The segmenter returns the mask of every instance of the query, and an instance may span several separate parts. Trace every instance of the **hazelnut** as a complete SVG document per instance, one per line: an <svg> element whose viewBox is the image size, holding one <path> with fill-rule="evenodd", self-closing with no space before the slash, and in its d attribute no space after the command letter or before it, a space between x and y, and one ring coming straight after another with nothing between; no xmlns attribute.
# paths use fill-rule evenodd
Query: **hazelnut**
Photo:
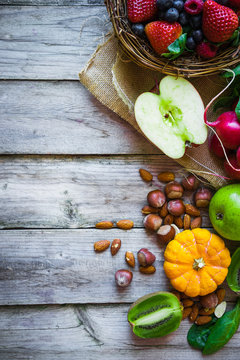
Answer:
<svg viewBox="0 0 240 360"><path fill-rule="evenodd" d="M211 308L215 308L217 306L218 302L218 298L216 294L214 293L210 293L210 294L203 296L200 297L200 302L203 307L206 308L210 309Z"/></svg>
<svg viewBox="0 0 240 360"><path fill-rule="evenodd" d="M183 194L184 189L183 188L181 184L175 181L173 181L169 183L165 186L165 191L167 198L172 199L174 199L181 198Z"/></svg>
<svg viewBox="0 0 240 360"><path fill-rule="evenodd" d="M176 231L175 230L173 226L169 225L162 225L157 232L158 238L161 241L165 243L166 243L174 239Z"/></svg>
<svg viewBox="0 0 240 360"><path fill-rule="evenodd" d="M185 190L189 191L196 190L199 185L199 181L195 176L191 174L192 175L190 175L186 178L185 178L182 180L182 184Z"/></svg>
<svg viewBox="0 0 240 360"><path fill-rule="evenodd" d="M119 269L115 274L115 280L118 286L122 287L126 287L131 283L133 275L131 271L123 269Z"/></svg>
<svg viewBox="0 0 240 360"><path fill-rule="evenodd" d="M159 208L162 207L166 200L166 198L164 194L161 190L154 190L150 192L149 192L147 196L147 198L149 205L155 208Z"/></svg>
<svg viewBox="0 0 240 360"><path fill-rule="evenodd" d="M182 200L178 199L174 200L172 200L168 202L168 212L173 215L176 216L180 216L184 214L185 210L185 206Z"/></svg>
<svg viewBox="0 0 240 360"><path fill-rule="evenodd" d="M146 248L143 248L138 251L137 256L139 264L143 266L148 266L153 264L156 258L155 255Z"/></svg>
<svg viewBox="0 0 240 360"><path fill-rule="evenodd" d="M212 198L212 194L211 191L207 188L201 188L197 190L195 194L195 203L198 208L208 207L211 199Z"/></svg>
<svg viewBox="0 0 240 360"><path fill-rule="evenodd" d="M153 214L148 214L144 219L143 223L145 228L149 230L156 231L159 229L162 224L162 218L160 216Z"/></svg>

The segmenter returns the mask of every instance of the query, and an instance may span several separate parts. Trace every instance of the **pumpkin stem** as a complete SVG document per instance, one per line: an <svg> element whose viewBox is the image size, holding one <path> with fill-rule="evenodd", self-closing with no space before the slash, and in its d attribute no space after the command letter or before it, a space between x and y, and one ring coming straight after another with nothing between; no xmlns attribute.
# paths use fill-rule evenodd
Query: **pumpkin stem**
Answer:
<svg viewBox="0 0 240 360"><path fill-rule="evenodd" d="M199 270L205 266L205 263L203 258L198 258L200 259L194 259L193 268L193 269L198 271Z"/></svg>

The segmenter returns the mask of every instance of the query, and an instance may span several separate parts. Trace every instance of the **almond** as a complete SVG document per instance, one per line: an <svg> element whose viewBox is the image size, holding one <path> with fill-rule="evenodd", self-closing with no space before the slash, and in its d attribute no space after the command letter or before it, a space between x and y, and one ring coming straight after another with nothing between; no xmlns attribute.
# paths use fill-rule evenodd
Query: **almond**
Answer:
<svg viewBox="0 0 240 360"><path fill-rule="evenodd" d="M154 208L150 206L147 205L143 207L142 210L142 214L146 215L154 213L158 213L159 209L158 208Z"/></svg>
<svg viewBox="0 0 240 360"><path fill-rule="evenodd" d="M101 229L109 229L113 227L113 223L110 221L100 221L102 222L98 222L95 226L96 228Z"/></svg>
<svg viewBox="0 0 240 360"><path fill-rule="evenodd" d="M174 217L172 216L174 215L168 214L164 219L163 223L165 224L163 225L169 225L173 224Z"/></svg>
<svg viewBox="0 0 240 360"><path fill-rule="evenodd" d="M144 274L151 274L155 273L156 269L153 265L152 265L145 267L141 266L139 267L139 271Z"/></svg>
<svg viewBox="0 0 240 360"><path fill-rule="evenodd" d="M178 299L180 303L180 301L181 297L179 292L174 290L173 292L172 290L172 294L174 294Z"/></svg>
<svg viewBox="0 0 240 360"><path fill-rule="evenodd" d="M157 177L160 182L164 182L166 183L172 181L176 180L175 179L175 177L174 173L170 172L161 172Z"/></svg>
<svg viewBox="0 0 240 360"><path fill-rule="evenodd" d="M153 175L148 171L144 169L139 169L139 172L141 177L144 181L148 182L152 181L153 177Z"/></svg>
<svg viewBox="0 0 240 360"><path fill-rule="evenodd" d="M183 299L182 302L184 308L190 307L195 303L190 299Z"/></svg>
<svg viewBox="0 0 240 360"><path fill-rule="evenodd" d="M183 227L183 221L181 217L180 216L176 217L175 215L174 220L174 224L180 229L184 228Z"/></svg>
<svg viewBox="0 0 240 360"><path fill-rule="evenodd" d="M202 223L202 217L197 217L191 221L191 229L193 229L201 227Z"/></svg>
<svg viewBox="0 0 240 360"><path fill-rule="evenodd" d="M101 240L94 243L94 250L97 252L101 252L106 250L110 245L110 241L106 240Z"/></svg>
<svg viewBox="0 0 240 360"><path fill-rule="evenodd" d="M203 325L209 323L212 319L212 317L210 316L198 316L196 320L195 319L195 324L199 325Z"/></svg>
<svg viewBox="0 0 240 360"><path fill-rule="evenodd" d="M160 217L164 218L165 217L169 214L168 213L167 207L168 205L166 201L165 203L162 207L159 212Z"/></svg>
<svg viewBox="0 0 240 360"><path fill-rule="evenodd" d="M224 290L226 289L220 288L216 291L216 293L218 300L218 304L219 304L224 300L226 291Z"/></svg>
<svg viewBox="0 0 240 360"><path fill-rule="evenodd" d="M188 215L196 217L196 216L200 216L200 211L194 206L190 204L185 204L185 211L187 215L188 213Z"/></svg>
<svg viewBox="0 0 240 360"><path fill-rule="evenodd" d="M183 311L182 320L186 319L190 314L192 311L192 307L187 307L189 308L184 308Z"/></svg>
<svg viewBox="0 0 240 360"><path fill-rule="evenodd" d="M197 319L199 312L199 308L197 304L194 304L192 308L192 310L190 314L189 315L189 319L192 323L195 322L196 318Z"/></svg>
<svg viewBox="0 0 240 360"><path fill-rule="evenodd" d="M129 251L128 250L125 254L125 259L128 265L132 267L135 267L135 258L133 252Z"/></svg>
<svg viewBox="0 0 240 360"><path fill-rule="evenodd" d="M206 308L201 308L203 309L199 310L199 315L205 315L203 316L207 315L206 316L213 314L215 310L215 308L210 308L212 309Z"/></svg>
<svg viewBox="0 0 240 360"><path fill-rule="evenodd" d="M186 214L185 213L183 221L184 229L185 230L189 229L190 227L191 222L191 218L190 215Z"/></svg>
<svg viewBox="0 0 240 360"><path fill-rule="evenodd" d="M115 239L112 241L111 248L111 252L112 256L116 255L119 250L121 246L121 240L119 239Z"/></svg>
<svg viewBox="0 0 240 360"><path fill-rule="evenodd" d="M134 222L131 220L121 220L119 221L118 221L116 225L117 225L117 227L124 230L128 230L132 228L134 226Z"/></svg>

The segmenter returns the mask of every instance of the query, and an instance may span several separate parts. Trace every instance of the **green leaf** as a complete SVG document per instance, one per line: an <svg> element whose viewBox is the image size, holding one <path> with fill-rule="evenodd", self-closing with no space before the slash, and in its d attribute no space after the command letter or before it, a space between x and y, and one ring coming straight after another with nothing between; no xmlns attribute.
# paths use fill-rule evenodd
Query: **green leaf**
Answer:
<svg viewBox="0 0 240 360"><path fill-rule="evenodd" d="M240 74L240 64L238 65L233 69L231 70L236 74L234 75L239 76ZM232 72L228 71L226 71L222 76L225 78L229 78L233 77L233 76Z"/></svg>
<svg viewBox="0 0 240 360"><path fill-rule="evenodd" d="M232 256L231 263L228 270L227 281L228 284L231 290L235 292L240 292L240 285L238 279L238 275L240 267L240 246L234 253Z"/></svg>
<svg viewBox="0 0 240 360"><path fill-rule="evenodd" d="M193 347L200 350L203 350L207 341L207 339L210 333L212 328L215 324L218 318L214 317L213 318L208 324L203 325L199 325L193 324L191 328L189 329L187 337L188 343Z"/></svg>
<svg viewBox="0 0 240 360"><path fill-rule="evenodd" d="M236 30L235 30L231 38L230 37L230 41L232 41L232 46L233 46L237 47L239 43L240 39L239 38L239 29L238 29Z"/></svg>
<svg viewBox="0 0 240 360"><path fill-rule="evenodd" d="M237 105L235 109L236 115L237 113L238 120L240 120L240 97L237 104Z"/></svg>
<svg viewBox="0 0 240 360"><path fill-rule="evenodd" d="M172 60L176 58L182 54L186 48L187 33L185 33L183 34L171 44L168 47L168 53L164 53L161 55Z"/></svg>
<svg viewBox="0 0 240 360"><path fill-rule="evenodd" d="M218 319L214 326L212 328L205 345L203 350L203 354L206 355L213 354L219 350L231 339L234 334L238 329L240 322L240 298L239 298L236 305L234 309L225 313L222 317Z"/></svg>
<svg viewBox="0 0 240 360"><path fill-rule="evenodd" d="M223 97L216 101L213 107L213 108L214 113L217 109L224 107L228 107L231 106L234 100L235 96L225 96L227 97Z"/></svg>

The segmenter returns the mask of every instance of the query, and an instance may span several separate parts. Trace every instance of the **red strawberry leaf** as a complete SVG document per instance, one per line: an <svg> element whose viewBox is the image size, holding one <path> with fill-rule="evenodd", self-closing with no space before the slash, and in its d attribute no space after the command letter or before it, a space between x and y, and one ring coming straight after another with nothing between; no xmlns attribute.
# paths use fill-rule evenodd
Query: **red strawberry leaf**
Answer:
<svg viewBox="0 0 240 360"><path fill-rule="evenodd" d="M172 60L177 58L178 57L185 51L186 47L187 33L185 33L181 35L181 36L168 46L169 53L164 53L161 55Z"/></svg>

